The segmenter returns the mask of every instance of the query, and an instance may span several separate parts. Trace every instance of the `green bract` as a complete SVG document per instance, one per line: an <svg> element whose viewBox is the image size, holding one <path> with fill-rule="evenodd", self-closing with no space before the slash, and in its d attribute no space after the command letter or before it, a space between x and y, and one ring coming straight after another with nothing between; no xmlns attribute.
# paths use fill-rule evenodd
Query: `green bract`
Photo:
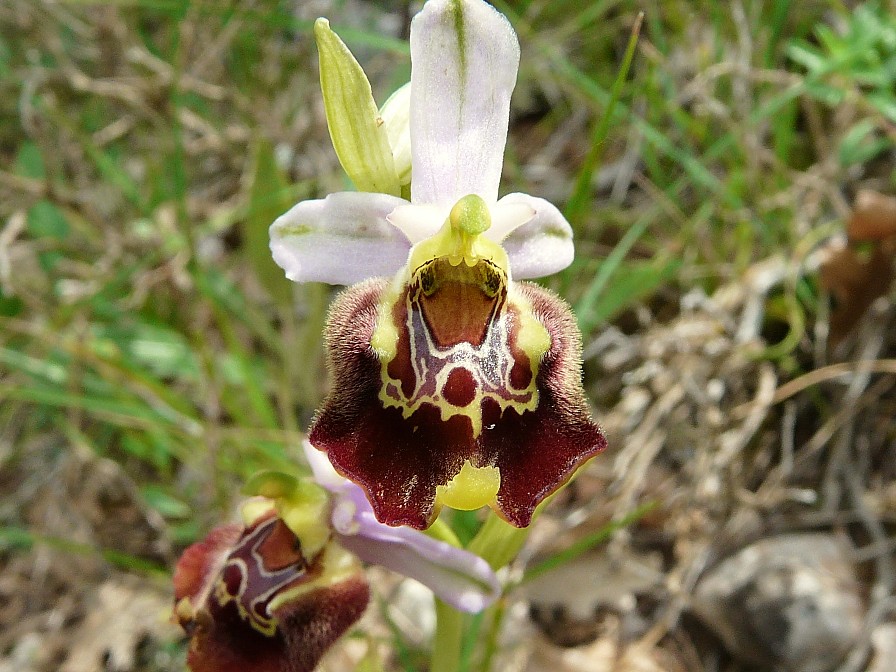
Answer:
<svg viewBox="0 0 896 672"><path fill-rule="evenodd" d="M372 94L369 82L363 70L344 43L330 28L327 19L321 18L315 22L314 31L320 62L320 79L328 126L335 150L341 164L359 191L383 193L396 196L400 195L400 186L387 133Z"/></svg>

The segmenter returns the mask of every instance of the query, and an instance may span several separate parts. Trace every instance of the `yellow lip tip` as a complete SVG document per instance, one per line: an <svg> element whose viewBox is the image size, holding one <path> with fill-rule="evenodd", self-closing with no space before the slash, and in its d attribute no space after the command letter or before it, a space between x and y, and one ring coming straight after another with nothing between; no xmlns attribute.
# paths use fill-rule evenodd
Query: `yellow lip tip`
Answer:
<svg viewBox="0 0 896 672"><path fill-rule="evenodd" d="M477 467L473 466L470 461L466 460L460 471L447 484L437 486L437 501L441 504L459 510L474 510L493 503L500 487L500 472L498 468L493 466Z"/></svg>

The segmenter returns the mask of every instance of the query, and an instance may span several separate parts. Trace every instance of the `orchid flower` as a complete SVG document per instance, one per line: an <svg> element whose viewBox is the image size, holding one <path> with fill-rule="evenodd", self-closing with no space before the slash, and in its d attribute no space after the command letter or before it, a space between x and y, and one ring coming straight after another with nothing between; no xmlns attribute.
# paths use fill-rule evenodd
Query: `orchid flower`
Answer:
<svg viewBox="0 0 896 672"><path fill-rule="evenodd" d="M310 537L297 533L270 507L251 500L244 508L244 524L215 528L204 540L189 547L180 558L174 574L175 600L174 617L191 638L187 661L191 672L287 672L311 672L327 649L361 617L369 600L369 590L358 560L339 545L312 533Z"/></svg>
<svg viewBox="0 0 896 672"><path fill-rule="evenodd" d="M362 490L333 471L325 457L306 443L306 450L317 484L277 472L263 472L247 484L247 492L256 495L242 505L243 524L217 528L204 540L186 549L175 571L175 617L192 638L188 661L193 672L235 672L250 669L265 672L311 671L323 653L363 614L370 596L359 560L384 566L426 584L438 596L459 610L478 613L500 596L500 584L488 564L479 557L413 529L389 527L377 521Z"/></svg>
<svg viewBox="0 0 896 672"><path fill-rule="evenodd" d="M409 95L410 201L402 199L401 134L377 117L372 98L342 95L332 81L348 86L354 75L334 76L326 54L339 53L322 23L318 25L322 83L331 132L341 162L363 192L345 192L299 203L271 225L271 250L291 280L352 284L331 306L325 336L332 387L310 430L310 442L327 456L336 471L362 487L379 522L425 529L443 506L472 510L488 504L514 526L528 526L536 506L571 477L575 470L604 447L605 439L591 418L581 385L581 338L567 304L546 289L516 280L549 275L567 266L573 258L572 229L559 210L545 200L521 193L497 198L509 120L509 105L519 63L519 45L509 21L481 0L430 0L412 22L410 35L412 70ZM358 123L346 124L338 106L373 110Z"/></svg>

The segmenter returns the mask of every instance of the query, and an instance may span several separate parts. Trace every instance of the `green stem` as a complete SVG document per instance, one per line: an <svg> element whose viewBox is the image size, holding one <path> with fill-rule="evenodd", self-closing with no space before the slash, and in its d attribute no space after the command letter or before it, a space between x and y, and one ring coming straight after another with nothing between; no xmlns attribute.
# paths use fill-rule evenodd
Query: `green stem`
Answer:
<svg viewBox="0 0 896 672"><path fill-rule="evenodd" d="M436 619L436 629L434 638L430 672L457 672L459 669L463 639L463 614L436 597L435 601ZM438 519L425 531L429 536L462 549L462 545L453 530L442 519Z"/></svg>
<svg viewBox="0 0 896 672"><path fill-rule="evenodd" d="M486 560L495 571L511 563L519 552L528 537L530 528L515 528L491 511L481 529L468 546L468 550ZM483 622L489 624L482 650L483 654L479 668L482 672L487 672L491 669L498 647L497 643L504 614L504 602L503 597L486 612ZM533 523L540 510L540 505L533 516Z"/></svg>
<svg viewBox="0 0 896 672"><path fill-rule="evenodd" d="M511 563L522 547L529 533L529 528L517 528L509 524L492 512L490 512L483 526L468 546L468 550L486 560L495 571Z"/></svg>
<svg viewBox="0 0 896 672"><path fill-rule="evenodd" d="M434 640L430 672L457 672L459 668L463 635L463 614L441 600L435 599L436 617L436 630Z"/></svg>
<svg viewBox="0 0 896 672"><path fill-rule="evenodd" d="M575 473L570 481L544 500L535 510L529 528L515 528L491 511L482 527L466 549L485 559L495 571L507 565L515 559L528 537L531 528L541 513L554 497L576 478ZM490 624L483 646L483 655L479 668L483 672L490 672L498 647L498 640L505 613L505 605L503 597L487 611L483 621Z"/></svg>
<svg viewBox="0 0 896 672"><path fill-rule="evenodd" d="M446 522L439 518L424 532L429 536L440 541L447 543L457 548L464 548L456 534Z"/></svg>
<svg viewBox="0 0 896 672"><path fill-rule="evenodd" d="M495 658L498 651L498 640L502 625L506 609L505 599L503 597L489 609L488 616L490 616L489 627L485 639L482 660L479 668L481 672L490 672Z"/></svg>

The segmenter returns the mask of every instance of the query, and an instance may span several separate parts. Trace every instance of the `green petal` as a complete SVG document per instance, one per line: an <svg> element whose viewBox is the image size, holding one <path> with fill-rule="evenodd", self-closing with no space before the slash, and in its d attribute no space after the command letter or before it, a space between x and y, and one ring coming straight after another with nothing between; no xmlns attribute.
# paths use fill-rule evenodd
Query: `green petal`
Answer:
<svg viewBox="0 0 896 672"><path fill-rule="evenodd" d="M330 28L327 19L320 18L315 22L314 33L318 48L320 64L320 78L328 126L334 147L341 164L359 191L383 193L396 196L400 195L400 186L388 138L371 91L369 82L363 70L344 43Z"/></svg>

